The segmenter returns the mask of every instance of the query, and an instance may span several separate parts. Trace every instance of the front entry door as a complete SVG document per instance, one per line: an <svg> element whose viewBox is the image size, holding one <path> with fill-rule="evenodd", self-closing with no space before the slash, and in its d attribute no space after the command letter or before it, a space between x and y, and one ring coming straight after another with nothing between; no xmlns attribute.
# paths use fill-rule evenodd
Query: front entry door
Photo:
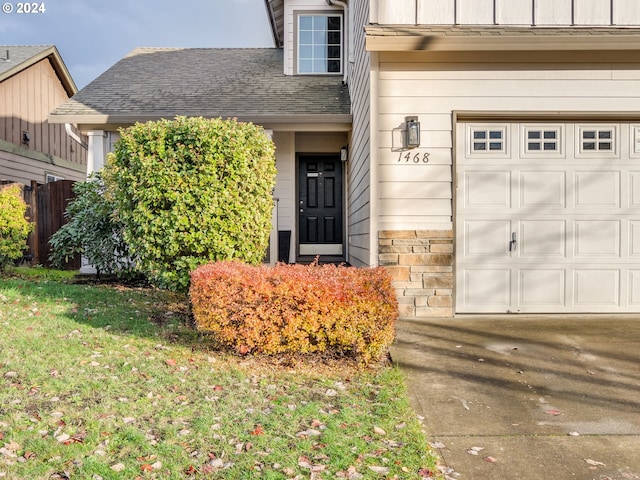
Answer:
<svg viewBox="0 0 640 480"><path fill-rule="evenodd" d="M301 256L314 256L318 255L343 256L343 226L342 173L342 165L338 155L307 155L299 157L299 252Z"/></svg>

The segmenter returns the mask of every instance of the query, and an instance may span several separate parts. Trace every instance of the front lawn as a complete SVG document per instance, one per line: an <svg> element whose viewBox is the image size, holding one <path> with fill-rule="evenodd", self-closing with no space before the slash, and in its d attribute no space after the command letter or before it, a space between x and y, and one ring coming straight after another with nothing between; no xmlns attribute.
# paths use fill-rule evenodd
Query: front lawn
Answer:
<svg viewBox="0 0 640 480"><path fill-rule="evenodd" d="M431 478L436 460L409 405L400 371L390 365L361 371L348 361L289 358L239 358L215 349L211 340L196 333L187 324L185 298L156 289L71 283L66 275L43 271L0 276L0 479L171 479L194 478L229 479L414 479Z"/></svg>

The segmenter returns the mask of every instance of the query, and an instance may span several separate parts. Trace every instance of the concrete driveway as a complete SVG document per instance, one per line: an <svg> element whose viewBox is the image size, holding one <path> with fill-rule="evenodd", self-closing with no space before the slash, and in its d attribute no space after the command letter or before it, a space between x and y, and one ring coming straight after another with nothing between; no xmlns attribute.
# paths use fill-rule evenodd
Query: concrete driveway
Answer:
<svg viewBox="0 0 640 480"><path fill-rule="evenodd" d="M406 374L410 396L417 413L422 416L430 441L439 452L450 478L481 480L489 479L564 480L640 479L640 316L479 316L462 318L425 320L404 319L399 322L397 340L392 349L393 360Z"/></svg>

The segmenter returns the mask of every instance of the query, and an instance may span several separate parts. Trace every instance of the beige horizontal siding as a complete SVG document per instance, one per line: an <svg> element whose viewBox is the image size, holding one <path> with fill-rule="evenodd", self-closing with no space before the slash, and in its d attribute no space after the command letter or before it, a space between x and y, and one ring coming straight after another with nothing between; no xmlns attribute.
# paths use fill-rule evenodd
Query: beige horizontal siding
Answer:
<svg viewBox="0 0 640 480"><path fill-rule="evenodd" d="M372 19L372 23L387 24L466 25L534 25L538 26L627 25L640 25L640 10L637 0L534 0L480 0L378 0L377 18Z"/></svg>
<svg viewBox="0 0 640 480"><path fill-rule="evenodd" d="M499 53L495 62L447 63L440 61L430 64L428 55L393 55L381 54L377 106L380 116L377 141L378 177L381 229L394 230L440 225L442 229L452 225L453 206L453 147L452 116L454 112L569 112L589 114L600 112L609 115L613 112L636 114L640 111L640 64L582 63L562 65L551 56L548 63L503 63ZM429 163L409 164L399 160L404 117L417 114L421 123L421 145L408 151L411 155L429 153Z"/></svg>

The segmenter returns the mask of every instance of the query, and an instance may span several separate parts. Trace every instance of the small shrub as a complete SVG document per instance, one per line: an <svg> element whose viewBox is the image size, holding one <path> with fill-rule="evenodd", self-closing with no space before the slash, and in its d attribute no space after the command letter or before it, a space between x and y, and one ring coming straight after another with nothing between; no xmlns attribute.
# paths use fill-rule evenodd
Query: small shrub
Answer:
<svg viewBox="0 0 640 480"><path fill-rule="evenodd" d="M140 269L158 286L186 292L188 288L190 271L200 265L216 261L234 259L257 265L264 257L271 229L273 204L272 192L275 185L275 147L261 127L231 120L177 117L174 121L164 120L135 125L123 130L105 169L104 176L108 189L113 195L119 220L124 224L124 237L132 252L138 256Z"/></svg>
<svg viewBox="0 0 640 480"><path fill-rule="evenodd" d="M262 354L326 352L354 356L367 364L383 355L395 337L394 327L398 314L396 295L387 272L383 268L365 269L327 265L322 266L284 265L253 267L234 261L216 263L198 267L191 275L190 298L196 325L199 330L212 333L218 341L240 353L258 353Z"/></svg>
<svg viewBox="0 0 640 480"><path fill-rule="evenodd" d="M98 275L105 273L127 278L135 275L135 263L132 259L122 233L123 228L122 224L113 218L114 206L105 193L105 187L100 173L94 173L87 182L79 182L74 185L73 190L76 196L69 204L65 212L67 222L48 240L52 247L52 253L49 259L54 266L61 267L73 257L78 254L83 254L92 266L96 268Z"/></svg>
<svg viewBox="0 0 640 480"><path fill-rule="evenodd" d="M9 186L0 188L0 271L4 270L13 261L21 258L27 246L26 242L29 234L33 230L33 225L29 222L25 216L27 207L22 195L22 189L18 184L13 184Z"/></svg>

